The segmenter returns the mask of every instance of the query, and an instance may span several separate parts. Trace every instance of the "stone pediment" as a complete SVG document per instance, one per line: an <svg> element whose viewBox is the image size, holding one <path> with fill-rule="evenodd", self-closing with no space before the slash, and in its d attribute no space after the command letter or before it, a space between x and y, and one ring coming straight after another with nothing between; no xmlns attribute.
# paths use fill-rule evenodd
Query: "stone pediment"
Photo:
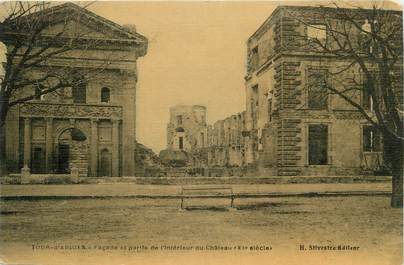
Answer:
<svg viewBox="0 0 404 265"><path fill-rule="evenodd" d="M75 4L69 2L64 4L55 6L26 16L23 18L29 20L31 16L33 20L39 17L46 18L47 27L42 31L42 35L61 35L61 37L75 37L80 36L85 39L95 39L100 40L104 39L110 41L122 41L130 43L134 43L142 45L147 43L147 39L145 37L131 29L119 25Z"/></svg>
<svg viewBox="0 0 404 265"><path fill-rule="evenodd" d="M74 37L72 38L80 37L94 39L92 38L99 39L119 39L123 37L114 32L109 32L105 30L104 31L96 30L87 25L78 21L68 21L64 22L58 23L51 25L43 31L43 35L54 35L62 33L62 37Z"/></svg>

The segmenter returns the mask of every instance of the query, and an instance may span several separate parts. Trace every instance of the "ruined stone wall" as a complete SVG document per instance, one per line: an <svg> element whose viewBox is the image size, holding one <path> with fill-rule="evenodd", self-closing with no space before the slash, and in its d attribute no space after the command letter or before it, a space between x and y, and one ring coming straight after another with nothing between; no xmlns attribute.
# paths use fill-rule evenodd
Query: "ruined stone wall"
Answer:
<svg viewBox="0 0 404 265"><path fill-rule="evenodd" d="M243 134L245 131L245 119L246 113L242 112L230 116L222 120L216 121L212 127L210 145L205 150L208 154L208 167L213 167L218 166L222 167L237 166L243 166L245 163L245 140Z"/></svg>
<svg viewBox="0 0 404 265"><path fill-rule="evenodd" d="M206 146L208 141L208 131L206 121L206 108L203 106L191 106L179 105L170 108L170 120L167 127L167 149L180 150L180 141L182 141L182 150L190 152L194 149L198 148L202 148Z"/></svg>

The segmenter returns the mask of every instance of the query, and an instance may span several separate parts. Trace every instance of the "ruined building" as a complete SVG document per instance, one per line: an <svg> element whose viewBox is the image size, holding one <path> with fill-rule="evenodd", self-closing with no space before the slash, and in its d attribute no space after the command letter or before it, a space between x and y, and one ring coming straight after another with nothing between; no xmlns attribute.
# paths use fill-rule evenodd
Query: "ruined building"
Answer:
<svg viewBox="0 0 404 265"><path fill-rule="evenodd" d="M161 151L159 155L162 160L166 163L176 167L183 166L196 166L200 167L204 160L206 160L205 156L201 150L208 146L208 128L206 122L206 107L198 105L189 106L187 105L178 105L170 108L170 118L167 128L167 149Z"/></svg>
<svg viewBox="0 0 404 265"><path fill-rule="evenodd" d="M261 173L277 175L356 174L368 170L378 169L382 160L381 140L379 135L353 106L349 104L337 95L328 93L323 83L317 80L327 80L329 72L337 72L342 68L347 67L348 61L317 50L310 42L314 37L327 45L336 45L330 42L330 33L319 18L326 16L337 26L339 22L336 9L321 9L317 7L280 6L272 14L256 31L248 40L247 72L245 78L246 99L245 136L245 163L256 165ZM353 68L351 72L341 72L337 86L349 87L366 85L358 68ZM369 95L362 93L354 93L350 96L372 113L372 105L369 101ZM349 76L353 72L358 79L357 84L353 83ZM356 38L360 38L360 29L349 33ZM367 21L364 15L358 25L366 26ZM402 69L398 68L395 74L402 79ZM387 11L395 15L401 16L401 12ZM349 12L368 12L361 10L344 11ZM402 37L398 36L398 41L402 41ZM361 16L355 13L356 18Z"/></svg>
<svg viewBox="0 0 404 265"><path fill-rule="evenodd" d="M170 119L167 128L167 149L174 150L183 150L187 152L199 148L204 148L207 144L207 135L206 112L206 107L197 105L192 106L178 105L170 108Z"/></svg>
<svg viewBox="0 0 404 265"><path fill-rule="evenodd" d="M206 123L206 107L197 105L191 106L178 105L170 108L170 120L167 127L167 149L160 152L160 157L164 160L176 160L187 159L187 167L200 168L219 167L240 166L244 166L244 138L242 134L245 124L245 112L239 113L215 122L213 126Z"/></svg>
<svg viewBox="0 0 404 265"><path fill-rule="evenodd" d="M209 148L207 149L208 157L208 167L220 166L223 167L236 166L240 167L245 165L245 145L243 133L245 130L245 112L241 112L226 118L223 120L219 120L214 123L209 132L209 139L210 137Z"/></svg>
<svg viewBox="0 0 404 265"><path fill-rule="evenodd" d="M95 77L75 83L74 87L64 88L52 93L37 97L29 102L19 104L10 109L6 122L6 149L9 172L20 172L22 168L33 174L58 173L62 174L69 173L75 167L81 176L133 176L135 171L136 121L136 107L137 59L145 55L147 50L147 39L135 31L134 27L122 27L72 3L67 3L40 12L49 12L49 26L45 32L51 36L64 27L68 30L86 32L86 37L82 38L83 50L76 49L52 58L47 63L27 74L28 78L33 78L49 70L67 67L76 71L69 71L72 79L81 79L83 73L96 72ZM30 89L22 92L17 97L35 93L42 88L34 86ZM87 42L94 42L98 43L96 49L85 49ZM68 22L64 18L70 18ZM9 45L6 39L5 44Z"/></svg>

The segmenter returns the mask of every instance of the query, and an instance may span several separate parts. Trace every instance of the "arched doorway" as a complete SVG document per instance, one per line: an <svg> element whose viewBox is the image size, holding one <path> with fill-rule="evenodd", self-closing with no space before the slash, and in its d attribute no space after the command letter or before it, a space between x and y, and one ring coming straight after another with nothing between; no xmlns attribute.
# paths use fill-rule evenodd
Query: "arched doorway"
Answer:
<svg viewBox="0 0 404 265"><path fill-rule="evenodd" d="M111 166L112 162L112 158L111 154L108 149L104 149L101 151L100 158L100 167L99 176L104 177L111 177L112 173L112 168Z"/></svg>
<svg viewBox="0 0 404 265"><path fill-rule="evenodd" d="M84 133L80 130L76 128L67 128L60 133L57 139L58 140L56 148L57 156L56 163L57 161L57 173L62 174L66 174L70 173L71 168L74 167L78 168L79 174L87 176L88 170L88 142L87 138Z"/></svg>

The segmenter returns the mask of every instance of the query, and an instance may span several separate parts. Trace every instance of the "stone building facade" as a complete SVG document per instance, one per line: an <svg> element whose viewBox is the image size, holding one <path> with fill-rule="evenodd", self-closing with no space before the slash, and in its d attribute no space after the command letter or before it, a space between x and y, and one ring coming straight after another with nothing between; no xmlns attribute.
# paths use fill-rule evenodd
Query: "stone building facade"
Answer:
<svg viewBox="0 0 404 265"><path fill-rule="evenodd" d="M62 89L15 106L9 111L6 122L6 150L9 172L20 172L22 168L34 174L46 174L50 173L67 174L75 167L81 176L133 176L135 171L136 121L136 108L137 58L144 56L147 50L147 39L135 31L133 27L122 27L72 3L52 7L52 14L47 33L54 34L62 27L77 31L82 30L87 32L84 42L97 41L97 47L90 49L77 49L55 56L44 65L28 73L28 78L34 78L47 70L68 67L75 70L68 73L74 74L73 78L86 80L71 87ZM35 93L37 87L34 86L14 96L18 97ZM83 79L82 73L95 73L94 78ZM60 19L64 17L81 17L67 22ZM73 13L78 16L66 16Z"/></svg>
<svg viewBox="0 0 404 265"><path fill-rule="evenodd" d="M334 9L329 9L327 15L315 7L279 6L247 41L247 71L245 79L246 99L245 133L249 136L245 138L245 163L255 165L262 173L277 175L324 175L355 174L370 170L377 170L382 163L381 140L378 134L353 106L347 103L337 95L321 94L320 84L316 81L316 77L326 75L328 71L336 72L347 66L348 61L319 52L309 44L311 36L327 41L327 29L321 25L318 18L325 15L332 17L336 14ZM353 86L348 75L353 73L358 77L362 76L358 68L349 73L342 72L339 78L344 81L339 86ZM351 98L363 105L368 103L365 94L352 94ZM396 75L402 78L402 69L398 68ZM310 24L316 25L317 30L311 29ZM372 111L369 106L368 111Z"/></svg>

